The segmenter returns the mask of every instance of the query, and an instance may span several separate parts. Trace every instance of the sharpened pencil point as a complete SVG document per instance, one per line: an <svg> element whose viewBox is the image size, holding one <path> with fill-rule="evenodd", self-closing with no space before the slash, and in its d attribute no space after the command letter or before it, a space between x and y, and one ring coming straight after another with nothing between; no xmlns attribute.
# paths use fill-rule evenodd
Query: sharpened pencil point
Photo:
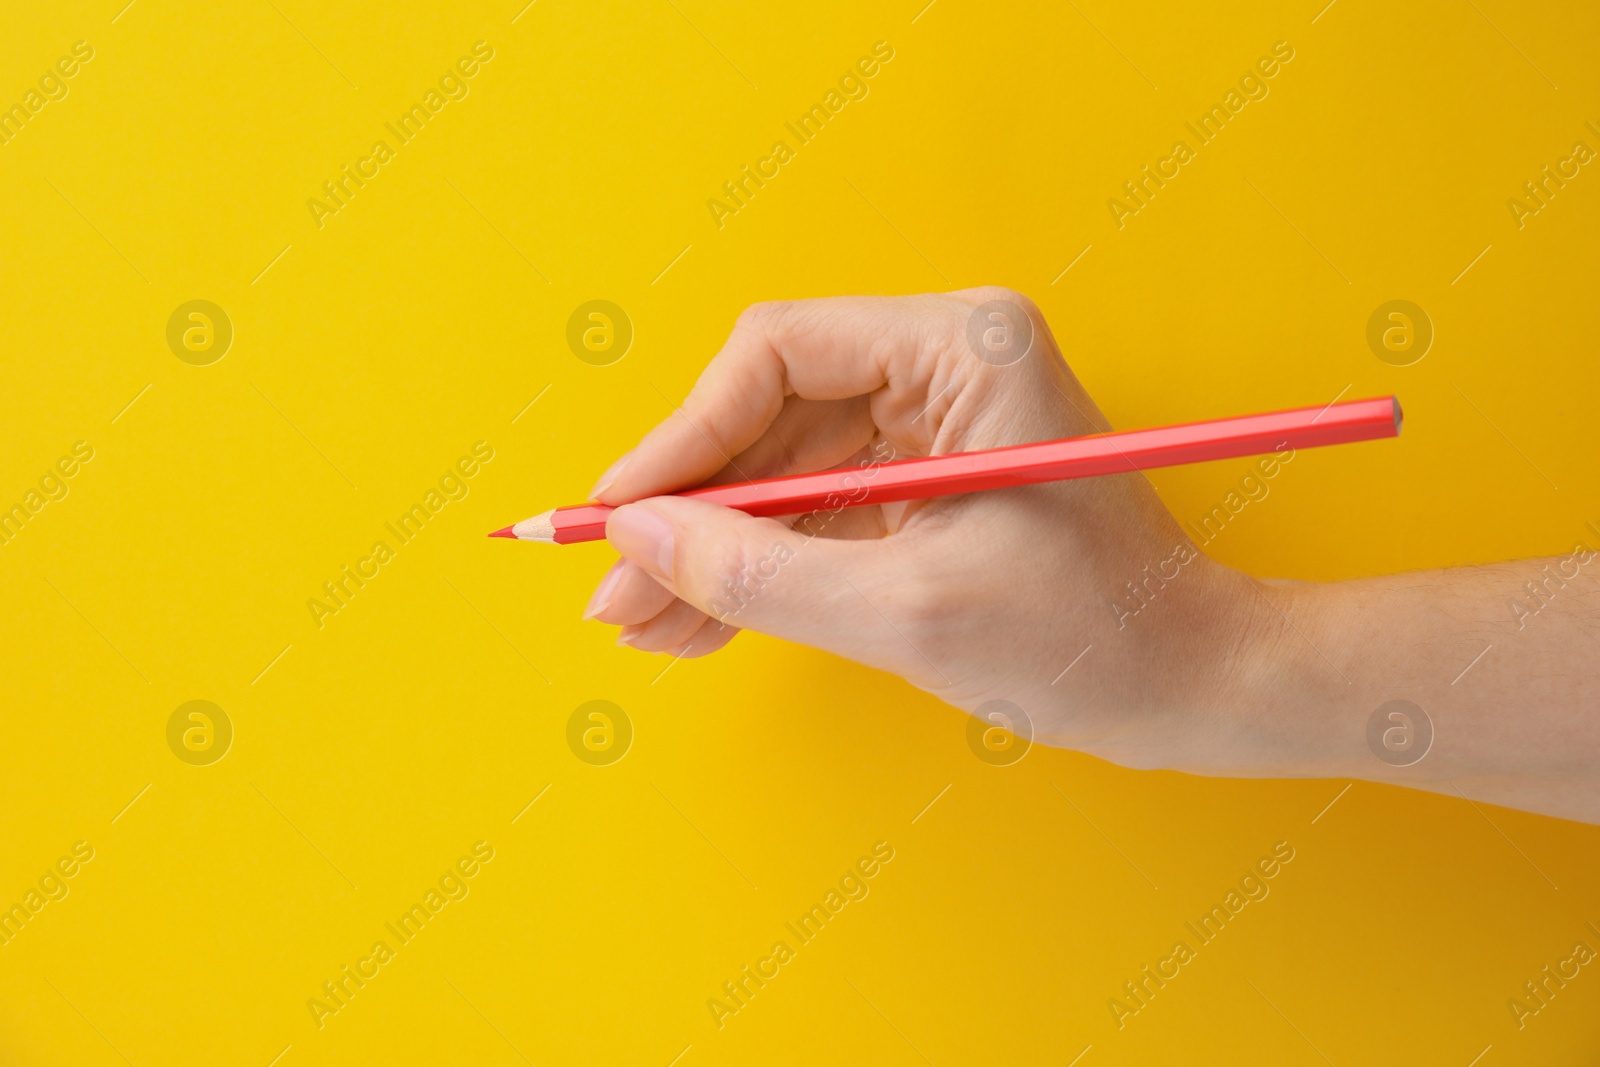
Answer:
<svg viewBox="0 0 1600 1067"><path fill-rule="evenodd" d="M493 537L516 538L515 529L513 525L493 532L487 536Z"/></svg>
<svg viewBox="0 0 1600 1067"><path fill-rule="evenodd" d="M518 540L555 543L555 530L552 518L554 510L544 512L516 524L513 529Z"/></svg>

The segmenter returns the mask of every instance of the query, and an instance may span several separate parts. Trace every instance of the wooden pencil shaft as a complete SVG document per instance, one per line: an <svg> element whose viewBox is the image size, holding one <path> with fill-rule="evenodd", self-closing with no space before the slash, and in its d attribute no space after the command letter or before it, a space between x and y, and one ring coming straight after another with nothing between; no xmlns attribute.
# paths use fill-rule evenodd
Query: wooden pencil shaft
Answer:
<svg viewBox="0 0 1600 1067"><path fill-rule="evenodd" d="M1395 436L1400 432L1401 410L1393 396L1283 411L896 461L874 466L817 472L684 491L678 495L731 507L759 518L917 499L1139 470ZM602 539L610 505L587 504L555 509L550 515L556 544Z"/></svg>

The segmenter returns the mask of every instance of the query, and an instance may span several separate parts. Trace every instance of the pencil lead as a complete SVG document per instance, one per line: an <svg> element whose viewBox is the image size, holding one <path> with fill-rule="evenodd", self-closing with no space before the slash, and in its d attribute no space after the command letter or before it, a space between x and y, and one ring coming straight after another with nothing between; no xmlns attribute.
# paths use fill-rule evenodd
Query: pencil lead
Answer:
<svg viewBox="0 0 1600 1067"><path fill-rule="evenodd" d="M494 537L502 537L516 539L515 526L510 526L493 532L487 536Z"/></svg>

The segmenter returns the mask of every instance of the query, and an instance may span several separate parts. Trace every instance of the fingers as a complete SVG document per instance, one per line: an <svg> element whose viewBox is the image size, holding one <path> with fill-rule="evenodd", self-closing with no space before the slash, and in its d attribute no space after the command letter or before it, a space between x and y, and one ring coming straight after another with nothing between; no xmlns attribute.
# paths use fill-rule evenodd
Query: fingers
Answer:
<svg viewBox="0 0 1600 1067"><path fill-rule="evenodd" d="M657 616L675 600L674 595L636 565L625 559L619 559L602 579L590 601L583 618L621 626L642 624Z"/></svg>
<svg viewBox="0 0 1600 1067"><path fill-rule="evenodd" d="M693 643L696 656L715 650L708 646L707 634L714 628L692 637L685 637L686 625L675 625L669 630L657 623L679 618L687 605L635 563L623 557L612 564L598 584L582 616L585 621L592 619L624 627L617 643L645 651L672 651L675 645ZM795 519L805 520L804 535L811 536L845 539L876 539L889 532L883 509L876 505L796 516L781 517L778 521L793 529ZM851 467L867 450L859 448L842 466ZM705 613L691 608L696 624L705 622ZM731 639L731 633L714 644L718 649ZM791 454L783 463L798 463Z"/></svg>
<svg viewBox="0 0 1600 1067"><path fill-rule="evenodd" d="M707 618L697 632L680 648L667 651L682 658L698 658L719 650L732 640L740 632L739 627L713 619Z"/></svg>
<svg viewBox="0 0 1600 1067"><path fill-rule="evenodd" d="M688 642L708 619L704 612L680 599L674 599L669 605L653 618L641 624L625 626L618 638L618 643L644 651L657 652L676 648Z"/></svg>
<svg viewBox="0 0 1600 1067"><path fill-rule="evenodd" d="M884 540L851 541L802 536L777 520L753 518L736 511L689 498L661 497L621 507L610 515L606 535L616 549L688 605L715 620L831 650L865 662L893 663L898 650L882 647L895 639L864 594L880 589L894 570L896 551ZM658 643L679 637L686 618L675 615Z"/></svg>
<svg viewBox="0 0 1600 1067"><path fill-rule="evenodd" d="M1039 312L1027 298L1003 289L900 298L845 298L759 305L743 315L684 403L607 472L591 496L614 506L606 536L625 559L592 601L589 617L626 626L625 643L676 655L701 654L726 642L733 626L758 630L912 676L930 672L901 626L933 626L940 609L924 592L915 544L921 530L938 531L940 508L925 511L918 503L831 513L824 532L811 515L803 529L685 498L659 495L699 484L740 481L849 464L868 444L887 442L895 459L1069 436L1102 428L1091 403L1067 368ZM1009 361L976 348L974 328L1015 336L1019 321L1032 326L1029 346Z"/></svg>
<svg viewBox="0 0 1600 1067"><path fill-rule="evenodd" d="M599 584L584 618L622 626L617 643L643 651L660 652L690 658L706 655L726 645L738 631L737 627L709 619L705 613L681 600L636 565L625 558L614 563Z"/></svg>
<svg viewBox="0 0 1600 1067"><path fill-rule="evenodd" d="M704 613L663 590L663 594L669 602L665 608L644 622L624 625L616 643L641 651L661 652L684 658L697 658L723 648L738 632L739 628L731 624L708 618Z"/></svg>
<svg viewBox="0 0 1600 1067"><path fill-rule="evenodd" d="M637 447L611 467L591 494L594 499L615 505L716 480L743 480L763 475L743 468L740 456L748 451L752 467L818 469L852 443L857 447L879 431L905 454L927 454L1035 440L1105 428L1063 361L1039 310L1025 297L1006 289L986 288L943 294L885 298L832 298L756 305L744 313L681 407L650 432ZM978 341L1001 327L985 323L1021 321L984 306L996 301L1021 313L1031 328L1029 347L1014 361L995 359Z"/></svg>
<svg viewBox="0 0 1600 1067"><path fill-rule="evenodd" d="M612 505L697 484L709 479L762 437L784 409L784 399L792 394L811 400L838 401L868 395L890 384L912 393L925 384L929 368L917 366L930 318L945 319L953 314L939 297L841 298L756 305L740 317L722 350L709 365L681 407L647 435L622 464L596 487L595 499Z"/></svg>
<svg viewBox="0 0 1600 1067"><path fill-rule="evenodd" d="M706 484L721 484L829 469L848 460L873 440L875 430L867 397L857 397L842 401L815 401L792 395L786 398L778 416L755 443L731 459L727 465L706 480Z"/></svg>

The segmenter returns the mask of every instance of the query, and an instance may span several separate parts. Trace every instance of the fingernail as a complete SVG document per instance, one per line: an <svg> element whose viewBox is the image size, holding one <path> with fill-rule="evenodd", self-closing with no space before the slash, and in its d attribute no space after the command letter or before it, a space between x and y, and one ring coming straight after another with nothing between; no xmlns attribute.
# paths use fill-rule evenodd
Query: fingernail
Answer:
<svg viewBox="0 0 1600 1067"><path fill-rule="evenodd" d="M613 484L631 457L631 450L613 463L600 478L588 495L591 500L597 499L601 494Z"/></svg>
<svg viewBox="0 0 1600 1067"><path fill-rule="evenodd" d="M625 560L618 559L603 577L590 599L582 616L583 621L591 620L607 608L619 579Z"/></svg>
<svg viewBox="0 0 1600 1067"><path fill-rule="evenodd" d="M632 641L637 638L641 631L624 628L617 637L616 644L620 646L631 646Z"/></svg>
<svg viewBox="0 0 1600 1067"><path fill-rule="evenodd" d="M672 582L674 563L674 531L667 519L646 505L630 505L617 509L609 518L606 536L617 550L667 582Z"/></svg>

